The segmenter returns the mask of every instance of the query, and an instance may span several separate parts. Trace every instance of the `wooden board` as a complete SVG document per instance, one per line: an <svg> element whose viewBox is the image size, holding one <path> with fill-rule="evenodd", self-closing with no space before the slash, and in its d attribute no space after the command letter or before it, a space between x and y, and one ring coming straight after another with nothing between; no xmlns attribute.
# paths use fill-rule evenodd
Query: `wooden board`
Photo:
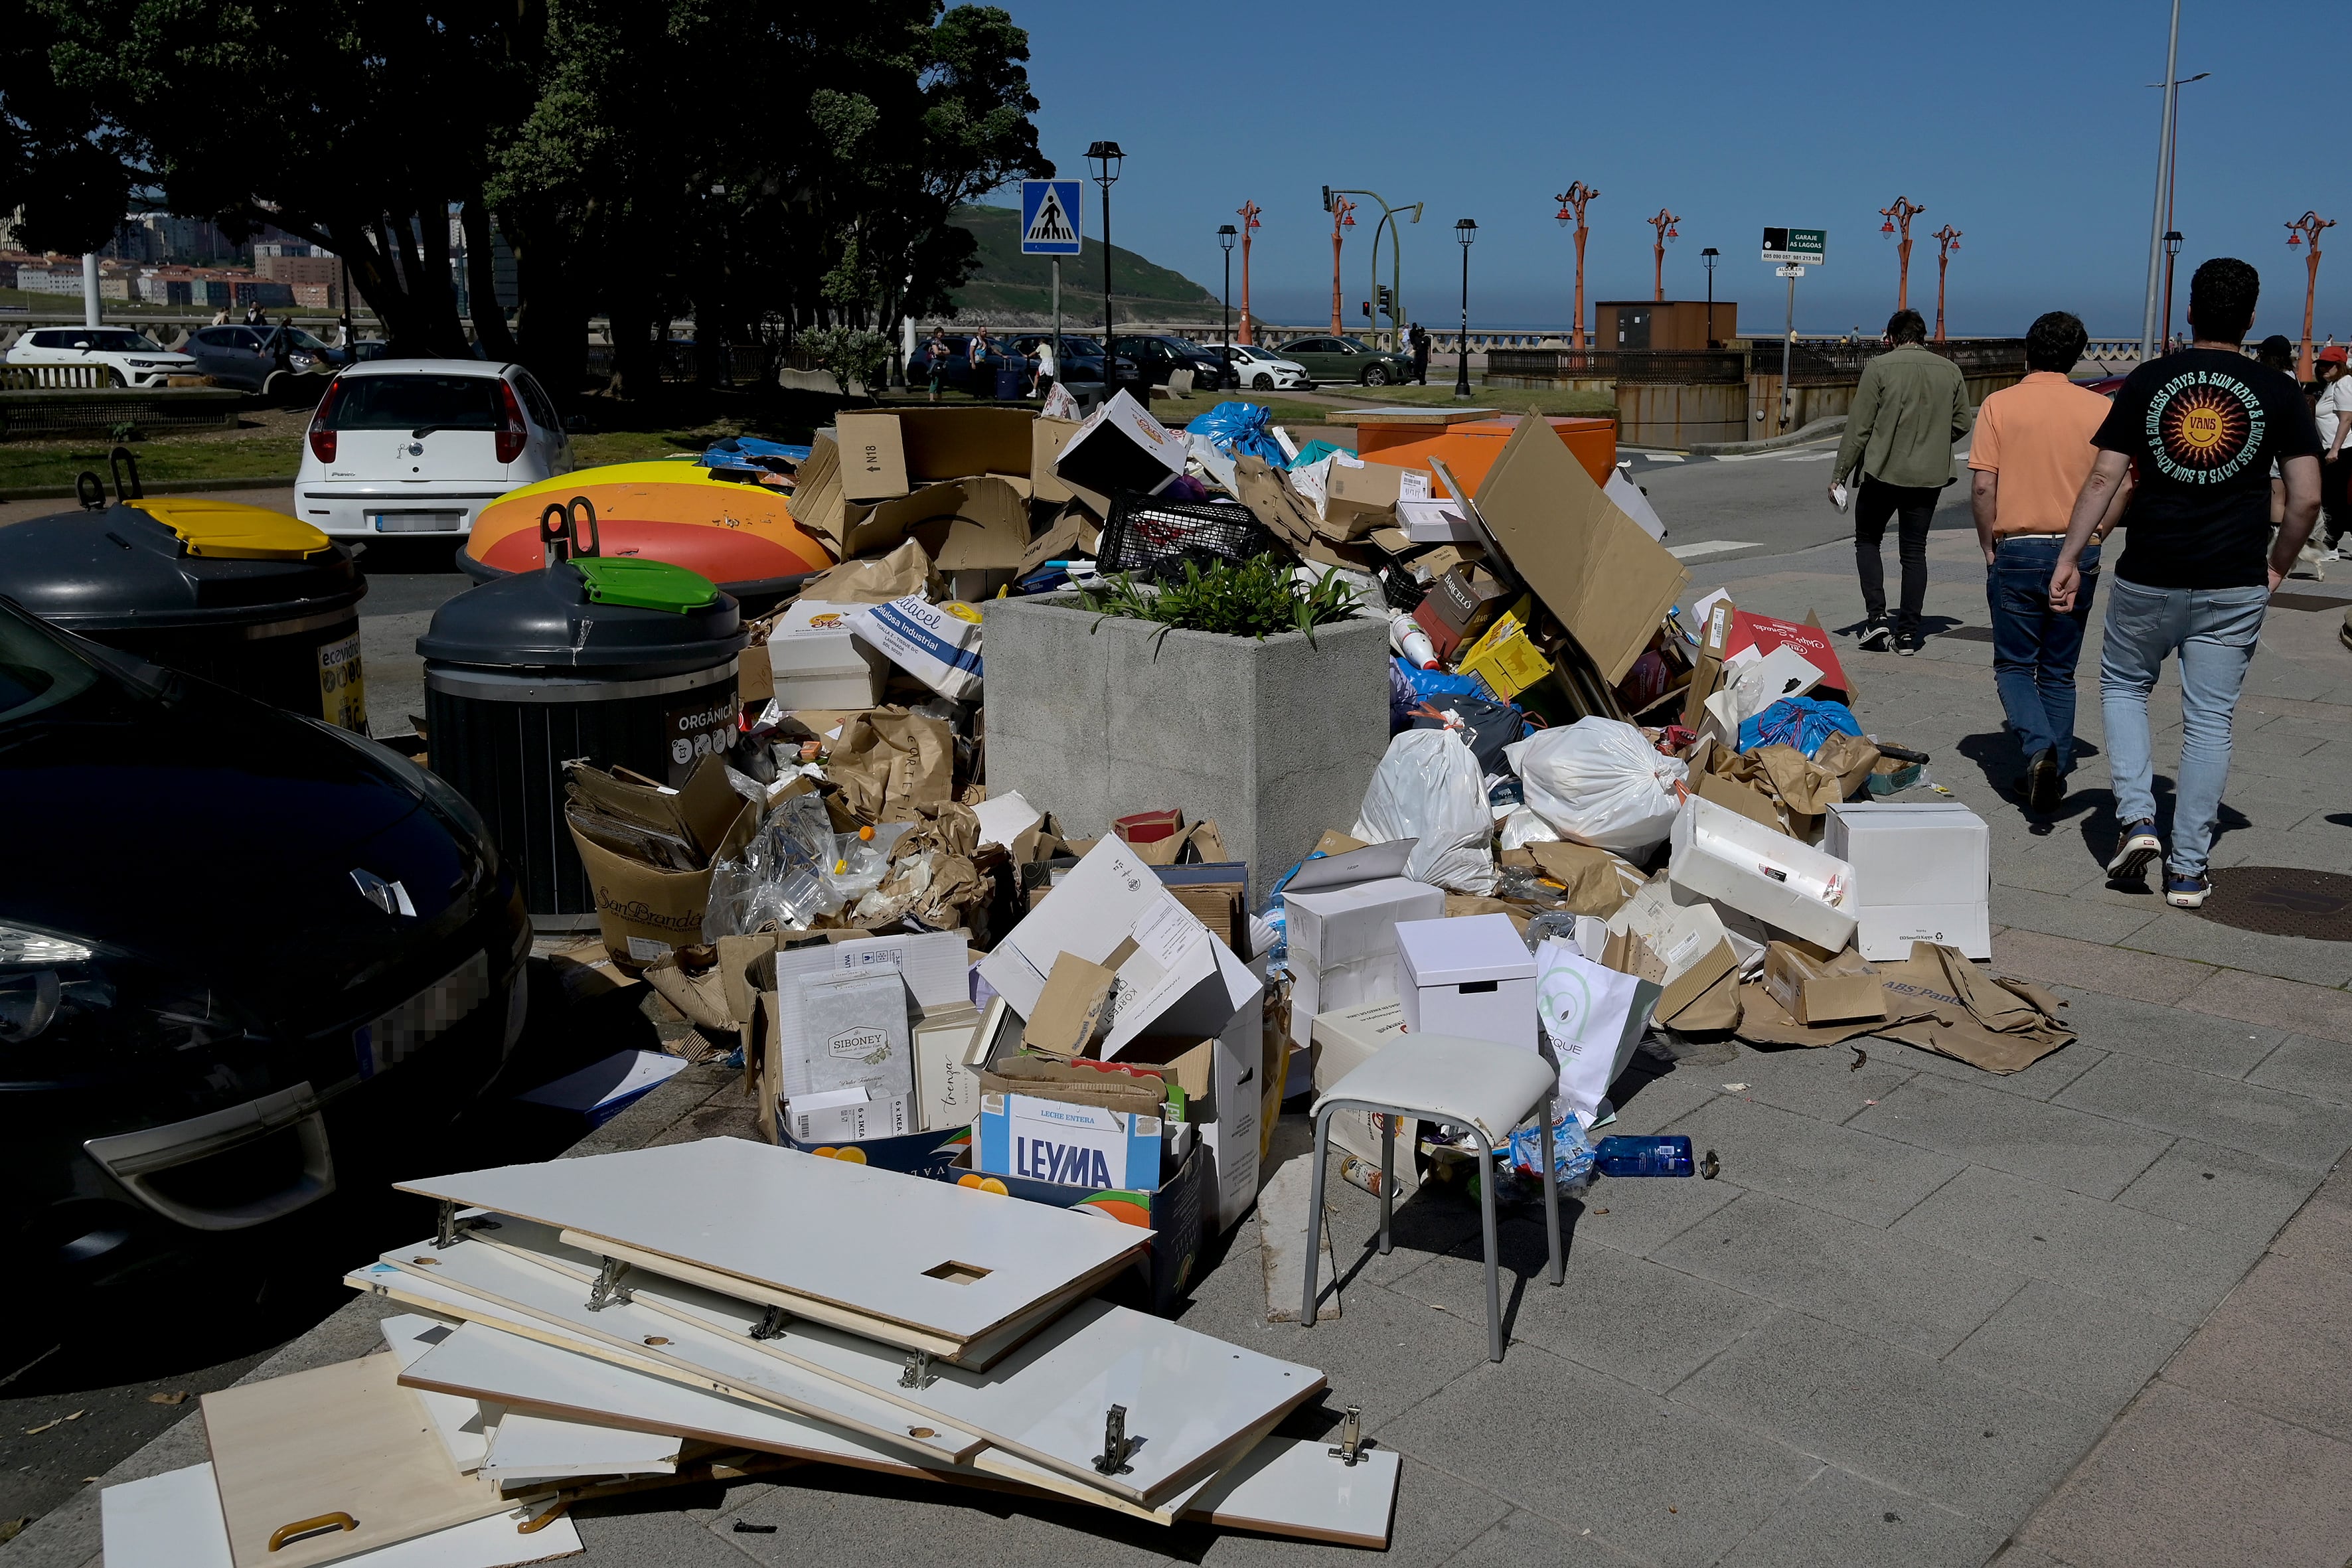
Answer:
<svg viewBox="0 0 2352 1568"><path fill-rule="evenodd" d="M310 1568L513 1509L495 1486L456 1471L415 1394L398 1385L396 1358L381 1353L205 1394L201 1402L221 1505L236 1568ZM310 1535L269 1551L270 1537L289 1523L339 1512L352 1516L358 1527Z"/></svg>
<svg viewBox="0 0 2352 1568"><path fill-rule="evenodd" d="M452 1462L461 1473L473 1474L479 1469L488 1447L484 1411L477 1400L417 1389L418 1398ZM441 1318L404 1312L383 1319L379 1326L389 1350L400 1364L403 1374L436 1344L454 1331L451 1324Z"/></svg>
<svg viewBox="0 0 2352 1568"><path fill-rule="evenodd" d="M509 1490L532 1480L573 1480L586 1477L621 1478L676 1473L685 1440L678 1435L633 1430L500 1408L479 1474Z"/></svg>
<svg viewBox="0 0 2352 1568"><path fill-rule="evenodd" d="M231 1568L232 1561L212 1464L207 1463L107 1488L101 1494L102 1549L107 1568ZM572 1521L562 1517L527 1535L520 1533L512 1518L501 1513L342 1560L346 1568L509 1568L579 1555L583 1548Z"/></svg>
<svg viewBox="0 0 2352 1568"><path fill-rule="evenodd" d="M734 1276L961 1342L973 1342L1139 1252L1148 1238L1131 1227L1108 1226L1086 1215L927 1179L733 1139L719 1139L452 1175L401 1184L402 1190L523 1217Z"/></svg>
<svg viewBox="0 0 2352 1568"><path fill-rule="evenodd" d="M1328 1440L1271 1438L1261 1444L1197 1493L1186 1516L1223 1526L1382 1550L1389 1544L1401 1466L1399 1454L1383 1447L1361 1450L1357 1465L1349 1467L1330 1454Z"/></svg>

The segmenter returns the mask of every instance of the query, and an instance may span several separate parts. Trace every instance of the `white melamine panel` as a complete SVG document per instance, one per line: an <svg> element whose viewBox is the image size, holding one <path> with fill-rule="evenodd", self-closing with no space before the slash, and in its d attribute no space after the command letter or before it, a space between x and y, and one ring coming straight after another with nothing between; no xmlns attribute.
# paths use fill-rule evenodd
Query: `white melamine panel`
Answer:
<svg viewBox="0 0 2352 1568"><path fill-rule="evenodd" d="M232 1562L212 1466L206 1463L108 1488L101 1494L102 1545L107 1568L228 1568ZM527 1535L519 1532L517 1516L501 1513L342 1560L341 1568L507 1568L576 1555L583 1550L575 1526L564 1517Z"/></svg>
<svg viewBox="0 0 2352 1568"><path fill-rule="evenodd" d="M506 1408L495 1426L480 1474L510 1489L520 1481L540 1478L625 1477L675 1474L683 1440L678 1435L625 1430Z"/></svg>
<svg viewBox="0 0 2352 1568"><path fill-rule="evenodd" d="M1220 1525L1377 1549L1388 1546L1401 1465L1397 1452L1384 1447L1364 1449L1353 1468L1330 1454L1328 1440L1268 1438L1197 1492L1185 1516Z"/></svg>
<svg viewBox="0 0 2352 1568"><path fill-rule="evenodd" d="M478 1471L488 1446L485 1412L475 1399L417 1389L416 1394L454 1465L462 1474ZM404 1312L383 1319L379 1325L386 1343L404 1373L431 1348L454 1331L454 1326L441 1318Z"/></svg>

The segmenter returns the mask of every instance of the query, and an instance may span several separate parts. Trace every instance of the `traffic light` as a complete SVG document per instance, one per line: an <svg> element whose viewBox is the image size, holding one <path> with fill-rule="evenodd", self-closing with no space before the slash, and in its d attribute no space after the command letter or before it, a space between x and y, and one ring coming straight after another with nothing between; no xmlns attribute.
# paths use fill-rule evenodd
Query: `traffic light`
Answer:
<svg viewBox="0 0 2352 1568"><path fill-rule="evenodd" d="M1333 196L1332 188L1326 184L1321 187L1322 195L1322 208L1327 212L1332 211Z"/></svg>
<svg viewBox="0 0 2352 1568"><path fill-rule="evenodd" d="M1394 320L1394 302L1389 286L1376 286L1377 309L1380 314Z"/></svg>
<svg viewBox="0 0 2352 1568"><path fill-rule="evenodd" d="M1360 308L1363 314L1368 320L1371 318L1373 313L1371 302L1366 301L1360 303Z"/></svg>

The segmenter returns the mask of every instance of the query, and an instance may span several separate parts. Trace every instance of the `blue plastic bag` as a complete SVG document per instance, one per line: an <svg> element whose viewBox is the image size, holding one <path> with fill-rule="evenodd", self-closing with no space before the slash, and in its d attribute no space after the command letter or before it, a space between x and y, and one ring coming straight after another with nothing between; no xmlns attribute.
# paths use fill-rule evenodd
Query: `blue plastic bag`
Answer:
<svg viewBox="0 0 2352 1568"><path fill-rule="evenodd" d="M1571 1194L1582 1191L1589 1184L1595 1169L1595 1152L1574 1116L1565 1116L1555 1121L1552 1131L1556 1184L1562 1193ZM1513 1132L1501 1154L1506 1164L1527 1175L1539 1178L1542 1139L1539 1128L1522 1128Z"/></svg>
<svg viewBox="0 0 2352 1568"><path fill-rule="evenodd" d="M810 446L788 444L751 437L735 437L716 443L694 459L695 465L713 468L756 469L789 475L812 454Z"/></svg>
<svg viewBox="0 0 2352 1568"><path fill-rule="evenodd" d="M1780 700L1742 723L1738 739L1738 750L1745 752L1762 745L1783 744L1793 746L1810 760L1832 733L1863 734L1858 721L1845 703L1799 697Z"/></svg>
<svg viewBox="0 0 2352 1568"><path fill-rule="evenodd" d="M1270 410L1264 405L1229 400L1193 418L1186 426L1187 432L1206 437L1219 450L1233 458L1252 454L1276 467L1286 467L1286 461L1282 447L1271 434Z"/></svg>
<svg viewBox="0 0 2352 1568"><path fill-rule="evenodd" d="M1481 697L1483 693L1475 678L1413 667L1399 657L1392 656L1390 672L1391 734L1412 727L1418 708L1434 699L1452 697Z"/></svg>

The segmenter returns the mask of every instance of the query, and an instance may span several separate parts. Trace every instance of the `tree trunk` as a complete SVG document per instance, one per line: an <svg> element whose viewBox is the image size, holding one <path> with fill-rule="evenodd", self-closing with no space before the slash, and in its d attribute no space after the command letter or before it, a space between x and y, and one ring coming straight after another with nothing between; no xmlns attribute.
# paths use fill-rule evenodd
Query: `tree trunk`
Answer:
<svg viewBox="0 0 2352 1568"><path fill-rule="evenodd" d="M511 361L520 358L514 336L507 322L504 308L497 297L495 263L490 216L483 201L478 195L464 202L460 213L466 241L470 315L479 342L489 359Z"/></svg>
<svg viewBox="0 0 2352 1568"><path fill-rule="evenodd" d="M659 396L661 382L660 354L655 339L658 315L652 302L636 289L620 291L608 285L606 291L607 313L613 342L613 368L606 390L610 395L631 399L651 399Z"/></svg>

